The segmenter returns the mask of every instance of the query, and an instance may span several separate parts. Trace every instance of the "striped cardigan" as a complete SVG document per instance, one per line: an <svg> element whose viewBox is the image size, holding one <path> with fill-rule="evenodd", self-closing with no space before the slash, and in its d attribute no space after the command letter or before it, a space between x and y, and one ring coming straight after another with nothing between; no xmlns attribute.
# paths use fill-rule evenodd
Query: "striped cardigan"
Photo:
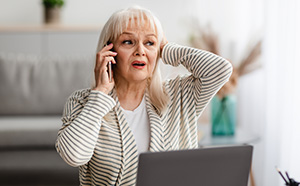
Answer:
<svg viewBox="0 0 300 186"><path fill-rule="evenodd" d="M109 95L89 89L85 89L74 92L69 98L65 106L62 120L63 124L58 133L58 137L56 143L56 148L61 157L70 165L75 167L79 166L79 177L81 185L114 185L131 186L135 186L138 160L137 146L135 140L123 113L114 88ZM151 137L149 150L153 152L159 151L197 148L197 120L205 107L214 95L229 78L232 71L231 63L222 58L209 52L173 44L168 44L163 48L162 58L163 62L174 66L183 65L193 74L185 77L179 77L166 81L164 85L170 97L170 102L167 109L163 114L158 112L156 108L151 103L148 93L146 91L146 106L150 121L150 131ZM103 119L106 114L111 119Z"/></svg>

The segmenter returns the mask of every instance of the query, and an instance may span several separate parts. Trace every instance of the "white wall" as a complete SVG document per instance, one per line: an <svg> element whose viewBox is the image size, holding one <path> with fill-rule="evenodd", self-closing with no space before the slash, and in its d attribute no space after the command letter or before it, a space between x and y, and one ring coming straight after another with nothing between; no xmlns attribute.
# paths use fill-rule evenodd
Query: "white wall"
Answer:
<svg viewBox="0 0 300 186"><path fill-rule="evenodd" d="M228 0L224 1L218 0L172 0L167 1L157 0L120 0L116 1L90 0L65 0L65 5L62 14L62 22L66 24L73 24L78 25L82 24L91 25L103 25L112 13L117 10L132 5L140 5L153 11L161 21L167 36L169 40L186 44L192 23L190 17L195 16L199 17L201 24L211 23L213 29L218 31L221 36L222 42L222 47L225 56L230 53L228 47L234 45L233 48L238 51L234 54L238 56L243 47L240 47L251 37L260 30L263 19L261 19L262 13L262 8L260 0L251 1L249 0L240 1L236 0ZM43 8L41 4L41 0L26 0L22 1L18 0L0 0L0 25L5 25L9 24L13 25L32 24L34 25L43 23Z"/></svg>
<svg viewBox="0 0 300 186"><path fill-rule="evenodd" d="M103 25L112 13L119 9L133 5L139 5L153 11L161 21L169 40L184 43L187 36L187 25L185 25L186 20L191 11L192 3L195 0L190 0L190 3L185 3L188 1L180 0L169 1L153 0L136 0L126 1L122 0L114 1L92 0L65 0L65 6L63 7L62 18L62 23L66 24L77 25L85 24L86 25ZM41 0L27 0L23 1L17 0L0 0L0 25L31 24L35 25L43 23L43 8L41 4Z"/></svg>

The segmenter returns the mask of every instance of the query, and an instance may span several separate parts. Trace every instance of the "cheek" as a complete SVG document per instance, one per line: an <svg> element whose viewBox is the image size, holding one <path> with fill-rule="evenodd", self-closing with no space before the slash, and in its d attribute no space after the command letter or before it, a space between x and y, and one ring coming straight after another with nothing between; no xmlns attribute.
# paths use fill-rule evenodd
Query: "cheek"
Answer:
<svg viewBox="0 0 300 186"><path fill-rule="evenodd" d="M158 57L156 52L154 55L153 53L152 60L152 71L153 71L155 67L157 62L158 62Z"/></svg>
<svg viewBox="0 0 300 186"><path fill-rule="evenodd" d="M159 53L155 50L156 51L152 51L148 54L149 58L149 61L151 61L151 64L154 65L155 65L157 60L158 54Z"/></svg>
<svg viewBox="0 0 300 186"><path fill-rule="evenodd" d="M151 61L151 65L149 66L151 66L150 70L153 75L153 73L155 68L157 64L157 59L156 61L157 57L156 55L154 58L153 56L153 59Z"/></svg>
<svg viewBox="0 0 300 186"><path fill-rule="evenodd" d="M124 62L125 64L128 59L128 56L126 56L126 53L122 52L116 52L118 53L116 57L115 58L117 65L124 65Z"/></svg>

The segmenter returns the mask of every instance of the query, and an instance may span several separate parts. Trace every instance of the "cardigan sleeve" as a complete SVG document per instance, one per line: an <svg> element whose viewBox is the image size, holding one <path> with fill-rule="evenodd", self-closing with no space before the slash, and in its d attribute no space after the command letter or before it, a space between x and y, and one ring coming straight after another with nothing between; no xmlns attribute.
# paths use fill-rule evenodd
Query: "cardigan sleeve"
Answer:
<svg viewBox="0 0 300 186"><path fill-rule="evenodd" d="M61 128L58 133L58 136L56 142L56 148L61 157L70 165L75 167L86 164L91 158L97 141L101 123L102 118L114 107L115 103L112 97L98 91L93 90L89 91L85 90L76 91L70 96L65 106L62 119L63 124Z"/></svg>
<svg viewBox="0 0 300 186"><path fill-rule="evenodd" d="M223 85L228 81L230 76L232 72L232 66L230 62L221 57L207 51L201 50L172 43L168 43L163 49L162 54L162 61L167 64L175 66L183 65L191 74L190 76L182 78L178 78L169 81L169 93L172 95L180 94L180 98L188 100L182 100L183 103L195 105L196 109L195 110L198 117L210 100ZM173 92L175 91L180 91L179 93Z"/></svg>

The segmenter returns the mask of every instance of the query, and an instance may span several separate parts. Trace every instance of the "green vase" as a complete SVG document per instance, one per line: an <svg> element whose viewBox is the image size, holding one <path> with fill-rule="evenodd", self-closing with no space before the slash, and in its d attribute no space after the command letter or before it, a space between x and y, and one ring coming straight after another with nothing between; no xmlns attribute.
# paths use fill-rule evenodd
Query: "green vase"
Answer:
<svg viewBox="0 0 300 186"><path fill-rule="evenodd" d="M233 135L234 135L235 131L236 121L236 97L233 95L228 95L220 99L218 96L214 96L211 103L212 103L211 108L212 129L212 135L216 136Z"/></svg>

